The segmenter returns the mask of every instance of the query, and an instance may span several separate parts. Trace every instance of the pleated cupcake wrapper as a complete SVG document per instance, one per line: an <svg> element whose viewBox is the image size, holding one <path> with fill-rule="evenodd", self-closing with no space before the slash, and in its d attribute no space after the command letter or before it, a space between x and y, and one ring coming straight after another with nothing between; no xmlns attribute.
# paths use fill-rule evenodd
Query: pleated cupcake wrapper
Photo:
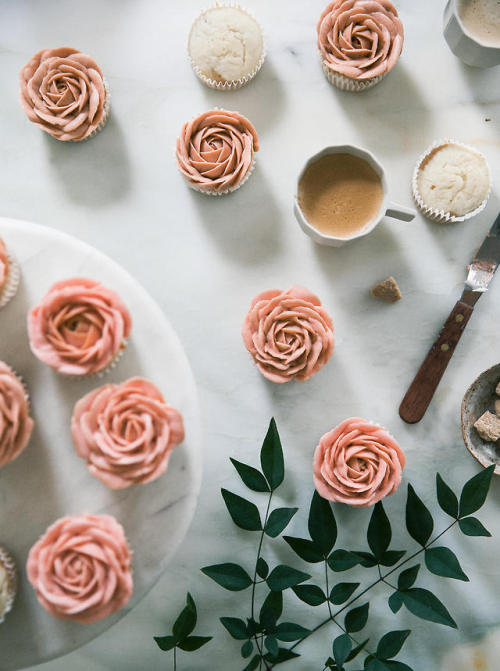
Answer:
<svg viewBox="0 0 500 671"><path fill-rule="evenodd" d="M11 610L13 606L17 591L17 569L13 557L8 553L6 549L0 546L0 564L5 567L7 573L8 585L7 593L8 591L7 602L2 610L0 610L0 624L4 621L5 617Z"/></svg>
<svg viewBox="0 0 500 671"><path fill-rule="evenodd" d="M436 141L426 149L419 158L413 171L412 180L412 193L415 203L420 211L428 218L437 223L457 223L465 221L477 215L486 207L491 191L491 174L487 163L490 186L487 196L477 208L470 212L460 216L452 214L443 210L437 210L426 205L420 193L418 186L418 176L423 162L434 150L440 147L453 144L467 149L481 156L486 160L483 154L473 147L452 139L441 139Z"/></svg>
<svg viewBox="0 0 500 671"><path fill-rule="evenodd" d="M31 404L29 392L27 385L23 377L8 363L4 361L3 363L7 366L10 372L15 376L22 386L24 391L25 397L29 412L31 409ZM1 550L1 545L0 548Z"/></svg>
<svg viewBox="0 0 500 671"><path fill-rule="evenodd" d="M18 289L21 275L20 271L20 267L17 261L12 254L8 253L8 271L4 286L0 290L0 309L6 306L15 295Z"/></svg>
<svg viewBox="0 0 500 671"><path fill-rule="evenodd" d="M223 91L238 90L250 82L259 72L265 60L266 52L265 43L263 38L263 48L261 57L255 69L249 74L244 77L235 80L223 81L217 81L206 76L195 63L188 52L192 68L199 79L207 86L216 90ZM253 19L259 27L261 34L263 33L261 25L254 15L244 7L236 3L216 3L201 12L193 24L203 15L215 8L222 7L231 7L239 10L245 13Z"/></svg>
<svg viewBox="0 0 500 671"><path fill-rule="evenodd" d="M106 97L104 107L104 114L103 118L98 126L94 130L92 133L82 140L70 140L73 142L84 142L90 139L103 129L107 122L111 109L111 97L110 92L109 85L106 79L103 79L103 81L106 93Z"/></svg>
<svg viewBox="0 0 500 671"><path fill-rule="evenodd" d="M80 375L59 373L61 372L57 371L61 376L67 379L79 379L77 380L86 379L101 379L107 375L115 368L122 357L127 347L128 341L124 340L122 345L117 353L114 357L110 364L103 369L99 371Z"/></svg>
<svg viewBox="0 0 500 671"><path fill-rule="evenodd" d="M329 68L323 58L320 52L319 56L323 72L330 83L341 90L352 92L361 92L370 89L381 81L387 74L386 73L368 79L360 80L346 76Z"/></svg>

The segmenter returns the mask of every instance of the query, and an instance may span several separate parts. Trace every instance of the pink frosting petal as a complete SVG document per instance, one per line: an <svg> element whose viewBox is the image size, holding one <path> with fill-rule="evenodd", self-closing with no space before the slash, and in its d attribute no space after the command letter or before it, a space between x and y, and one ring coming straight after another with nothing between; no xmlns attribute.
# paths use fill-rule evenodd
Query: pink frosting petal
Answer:
<svg viewBox="0 0 500 671"><path fill-rule="evenodd" d="M349 418L327 433L323 435L315 451L313 462L314 483L317 491L323 498L356 506L368 506L374 504L395 491L401 482L402 472L405 465L405 455L395 439L384 429L358 418Z"/></svg>
<svg viewBox="0 0 500 671"><path fill-rule="evenodd" d="M9 264L8 253L4 241L0 237L0 295L3 289L6 282L9 269Z"/></svg>
<svg viewBox="0 0 500 671"><path fill-rule="evenodd" d="M30 416L28 397L22 382L15 374L8 365L0 360L0 468L14 460L28 445L33 429L34 423Z"/></svg>

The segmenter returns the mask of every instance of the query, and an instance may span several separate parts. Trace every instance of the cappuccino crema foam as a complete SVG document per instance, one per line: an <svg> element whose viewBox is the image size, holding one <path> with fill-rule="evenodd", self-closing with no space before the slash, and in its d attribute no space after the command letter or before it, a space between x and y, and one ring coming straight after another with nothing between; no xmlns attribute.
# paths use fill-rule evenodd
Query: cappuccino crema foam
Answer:
<svg viewBox="0 0 500 671"><path fill-rule="evenodd" d="M458 11L464 27L468 33L482 44L492 47L500 47L500 0L458 0Z"/></svg>

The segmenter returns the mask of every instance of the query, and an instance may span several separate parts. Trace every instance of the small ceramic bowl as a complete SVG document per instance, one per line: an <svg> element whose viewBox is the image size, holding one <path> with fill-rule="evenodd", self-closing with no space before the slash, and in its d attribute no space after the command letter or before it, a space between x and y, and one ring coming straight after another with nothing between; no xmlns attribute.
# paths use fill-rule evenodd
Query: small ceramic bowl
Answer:
<svg viewBox="0 0 500 671"><path fill-rule="evenodd" d="M480 374L468 389L464 396L462 403L461 415L462 435L467 448L475 459L484 467L488 467L495 463L495 474L500 475L500 447L494 443L485 441L481 438L474 427L475 422L485 412L492 409L493 402L496 398L495 389L500 379L500 363Z"/></svg>

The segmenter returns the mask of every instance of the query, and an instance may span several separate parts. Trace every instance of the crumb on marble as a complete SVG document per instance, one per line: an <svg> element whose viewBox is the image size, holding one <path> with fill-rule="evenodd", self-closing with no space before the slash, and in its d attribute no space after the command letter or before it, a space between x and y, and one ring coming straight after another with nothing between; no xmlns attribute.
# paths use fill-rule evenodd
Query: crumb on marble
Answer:
<svg viewBox="0 0 500 671"><path fill-rule="evenodd" d="M482 440L494 442L500 438L500 418L487 410L474 424L474 426Z"/></svg>
<svg viewBox="0 0 500 671"><path fill-rule="evenodd" d="M395 279L391 276L390 276L370 288L370 293L372 297L390 303L396 302L402 298L401 292Z"/></svg>

